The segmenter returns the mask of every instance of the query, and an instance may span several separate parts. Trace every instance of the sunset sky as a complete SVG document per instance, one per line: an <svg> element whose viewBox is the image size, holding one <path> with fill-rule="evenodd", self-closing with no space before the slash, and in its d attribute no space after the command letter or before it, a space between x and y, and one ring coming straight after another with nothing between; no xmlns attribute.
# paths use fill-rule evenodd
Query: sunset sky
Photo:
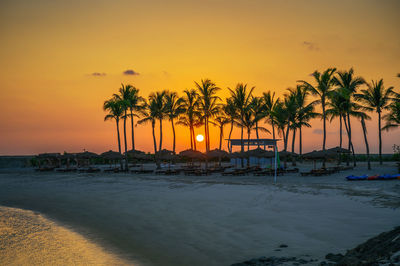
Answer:
<svg viewBox="0 0 400 266"><path fill-rule="evenodd" d="M227 87L234 87L237 82L243 82L256 87L254 95L259 96L266 90L273 90L281 96L287 87L294 87L299 79L311 80L310 73L332 67L344 70L354 66L356 74L364 77L367 81L383 78L386 86L394 86L399 93L400 79L395 76L400 70L400 1L260 1L253 0L159 1L49 1L0 1L0 155L31 154L46 152L79 152L84 149L96 152L103 152L110 149L117 150L115 122L104 122L103 102L118 90L121 83L133 85L140 89L141 95L147 97L150 92L165 89L181 92L185 89L194 87L194 82L208 77L222 88L220 95L224 100L228 93ZM318 119L312 122L313 128L304 130L304 151L320 149L322 144L322 122ZM136 129L137 150L152 151L151 127L139 125ZM383 133L383 153L392 153L392 145L400 142L400 129ZM376 116L368 124L368 135L372 154L378 151L378 131ZM334 121L328 125L327 148L339 145L338 121ZM190 147L188 128L177 127L177 151ZM354 119L352 123L354 130L356 152L365 153L360 122ZM164 122L164 148L171 149L172 143L170 122ZM211 133L211 149L218 145L218 132L215 127ZM240 137L239 129L234 129L234 137ZM195 133L204 133L204 128L198 128ZM272 137L263 133L261 137Z"/></svg>

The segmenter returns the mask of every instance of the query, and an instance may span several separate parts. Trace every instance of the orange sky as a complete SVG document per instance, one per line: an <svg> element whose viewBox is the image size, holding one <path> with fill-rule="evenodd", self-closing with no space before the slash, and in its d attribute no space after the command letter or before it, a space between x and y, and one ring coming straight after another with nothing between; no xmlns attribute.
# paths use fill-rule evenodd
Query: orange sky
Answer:
<svg viewBox="0 0 400 266"><path fill-rule="evenodd" d="M400 1L395 1L234 1L215 0L199 1L0 1L0 154L33 154L41 152L76 152L85 149L97 152L117 149L114 122L103 122L102 102L118 89L121 82L132 84L141 89L141 94L147 97L150 92L163 89L181 91L186 88L192 88L195 80L210 78L223 88L220 97L227 96L227 87L233 87L239 81L256 87L255 94L259 95L267 89L275 90L279 96L298 79L310 80L309 74L317 69L322 70L330 66L347 69L353 66L357 74L369 80L383 78L386 86L394 86L399 92L400 80L394 76L400 72ZM317 132L322 126L322 121L314 120L312 129L304 130L304 151L321 147L322 135ZM151 130L149 126L137 126L137 149L152 151ZM384 152L391 153L393 143L399 144L400 130L384 133ZM368 136L373 154L377 151L377 119L368 123ZM177 127L177 149L182 150L190 146L187 128ZM353 120L356 152L365 152L359 121ZM327 147L338 145L338 123L334 122L328 128ZM170 149L172 145L170 123L164 122L164 147ZM211 148L218 144L217 129L212 132ZM124 70L133 69L138 75L123 75ZM105 76L92 76L94 72L105 73ZM235 129L233 137L239 137L239 130Z"/></svg>

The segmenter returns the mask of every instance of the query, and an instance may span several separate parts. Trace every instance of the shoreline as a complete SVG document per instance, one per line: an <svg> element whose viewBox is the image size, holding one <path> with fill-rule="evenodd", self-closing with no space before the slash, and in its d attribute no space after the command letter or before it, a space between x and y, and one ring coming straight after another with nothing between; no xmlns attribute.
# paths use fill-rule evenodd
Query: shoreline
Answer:
<svg viewBox="0 0 400 266"><path fill-rule="evenodd" d="M4 206L0 205L0 265L7 265L86 265L90 264L95 265L139 265L139 264L128 261L114 254L80 234L49 219L42 214L34 211Z"/></svg>

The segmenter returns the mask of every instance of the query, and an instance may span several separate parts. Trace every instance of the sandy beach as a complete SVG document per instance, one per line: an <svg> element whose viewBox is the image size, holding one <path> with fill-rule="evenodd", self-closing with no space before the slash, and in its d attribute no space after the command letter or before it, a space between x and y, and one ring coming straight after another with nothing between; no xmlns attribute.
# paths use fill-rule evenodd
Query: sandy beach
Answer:
<svg viewBox="0 0 400 266"><path fill-rule="evenodd" d="M176 176L120 174L46 173L36 173L29 169L3 169L0 174L0 205L30 210L26 211L1 207L1 259L0 264L25 264L29 261L34 261L38 264L110 264L115 265L127 263L145 265L227 265L260 256L292 256L322 260L326 254L343 252L380 233L400 224L400 180L352 182L345 181L345 175L354 174L396 173L394 163L386 163L380 167L374 164L372 171L366 171L365 164L359 163L356 169L322 177L304 177L294 173L278 177L278 184L274 185L271 177L257 177L252 175L235 177L224 177L219 174L201 177L180 175ZM303 170L311 168L312 164L304 164L299 167ZM288 248L278 248L283 243ZM42 239L52 239L48 243Z"/></svg>

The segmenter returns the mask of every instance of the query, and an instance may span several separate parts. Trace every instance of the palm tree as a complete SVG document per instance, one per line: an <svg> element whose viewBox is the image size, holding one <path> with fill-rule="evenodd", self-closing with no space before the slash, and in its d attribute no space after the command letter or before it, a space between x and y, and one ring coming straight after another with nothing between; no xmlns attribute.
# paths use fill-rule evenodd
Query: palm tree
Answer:
<svg viewBox="0 0 400 266"><path fill-rule="evenodd" d="M285 94L285 98L283 102L284 106L284 110L286 117L287 120L286 125L286 134L284 144L284 151L287 151L287 148L289 136L289 131L292 126L297 110L297 106L295 94L295 90L289 88L287 93Z"/></svg>
<svg viewBox="0 0 400 266"><path fill-rule="evenodd" d="M278 131L278 135L283 137L284 144L286 141L285 129L288 121L287 116L287 114L284 103L278 98L275 103L274 106L273 110L271 112L272 119L273 122L276 126Z"/></svg>
<svg viewBox="0 0 400 266"><path fill-rule="evenodd" d="M379 148L379 154L380 164L382 164L382 140L381 133L382 129L381 124L381 114L383 110L388 109L392 94L394 95L393 87L385 88L383 83L383 79L377 81L372 81L372 84L367 84L368 88L361 90L361 93L355 95L356 99L363 103L366 110L373 111L375 110L378 114L378 118Z"/></svg>
<svg viewBox="0 0 400 266"><path fill-rule="evenodd" d="M181 108L182 106L183 112L180 117L179 115L179 121L176 123L180 125L187 126L189 129L190 133L190 137L191 149L197 150L196 149L196 145L194 127L200 125L200 121L199 118L201 115L198 109L199 105L198 95L196 91L197 90L192 89L190 90L185 90L184 93L185 94L183 98Z"/></svg>
<svg viewBox="0 0 400 266"><path fill-rule="evenodd" d="M369 120L371 119L370 116L363 112L359 112L358 115L358 117L360 117L361 124L363 132L364 140L366 146L367 160L368 166L368 170L371 170L370 155L369 146L367 136L367 130L365 122L365 120Z"/></svg>
<svg viewBox="0 0 400 266"><path fill-rule="evenodd" d="M251 111L254 115L255 128L257 141L259 140L259 129L265 132L270 132L267 130L263 127L259 127L259 124L258 124L261 119L265 118L266 114L264 108L264 102L262 97L253 97L250 103L250 107ZM259 148L259 143L258 146Z"/></svg>
<svg viewBox="0 0 400 266"><path fill-rule="evenodd" d="M157 146L155 134L155 126L159 111L158 105L154 98L149 97L149 101L147 103L145 100L145 108L140 111L141 113L142 119L138 121L138 124L143 124L148 123L150 122L152 127L152 131L154 150L155 155L157 152Z"/></svg>
<svg viewBox="0 0 400 266"><path fill-rule="evenodd" d="M231 139L231 136L233 129L234 124L238 116L237 110L232 99L233 98L226 98L226 103L223 107L224 112L229 120L228 123L230 123L231 127L230 128L229 137L227 138ZM229 145L229 141L228 144L228 148L229 152L232 152L231 148Z"/></svg>
<svg viewBox="0 0 400 266"><path fill-rule="evenodd" d="M216 115L219 111L219 107L218 103L219 97L215 95L218 90L220 90L210 79L204 79L199 83L195 82L196 87L198 91L199 97L199 111L201 112L202 118L204 122L205 131L206 149L207 153L210 149L209 124L209 120Z"/></svg>
<svg viewBox="0 0 400 266"><path fill-rule="evenodd" d="M127 96L127 105L130 112L129 116L131 117L131 126L132 146L132 150L135 150L134 131L134 116L138 117L139 116L133 112L135 111L139 111L143 109L144 107L144 101L143 97L139 96L139 89L138 89L133 86L127 85L128 90L129 90L126 96Z"/></svg>
<svg viewBox="0 0 400 266"><path fill-rule="evenodd" d="M273 139L275 139L275 129L273 115L273 111L275 107L277 100L275 100L275 92L271 93L271 91L267 91L269 92L263 93L263 98L265 111L265 115L267 122L271 123ZM274 147L274 152L275 150L275 145Z"/></svg>
<svg viewBox="0 0 400 266"><path fill-rule="evenodd" d="M219 139L219 150L223 149L222 148L222 144L223 134L223 128L230 120L227 115L221 112L220 114L215 117L213 122L211 122L217 126L218 126L220 132Z"/></svg>
<svg viewBox="0 0 400 266"><path fill-rule="evenodd" d="M323 131L323 151L325 151L326 137L326 114L325 110L328 96L332 88L333 84L333 75L337 68L327 68L322 74L318 71L314 71L311 75L315 79L316 85L314 86L307 82L302 80L299 81L301 85L305 87L308 90L314 95L316 95L319 99L314 103L320 103L322 107Z"/></svg>
<svg viewBox="0 0 400 266"><path fill-rule="evenodd" d="M104 121L114 119L116 123L117 132L118 146L119 153L121 154L121 144L120 140L119 123L120 119L123 115L124 112L123 107L121 103L118 99L112 98L104 102L103 106L103 110L108 112L109 113L105 116ZM121 165L121 171L123 167L122 162L122 161L120 161Z"/></svg>
<svg viewBox="0 0 400 266"><path fill-rule="evenodd" d="M166 114L166 104L165 97L167 92L164 90L162 91L154 92L149 95L149 101L152 102L156 106L152 107L155 108L156 117L159 121L159 151L163 150L162 149L162 141L163 137L162 130L162 120L165 118Z"/></svg>
<svg viewBox="0 0 400 266"><path fill-rule="evenodd" d="M309 121L313 118L317 117L319 114L314 111L314 102L308 103L307 104L307 100L309 93L306 89L297 85L295 93L296 113L294 120L294 129L299 128L299 154L302 155L302 127L311 127ZM294 152L294 148L295 130L294 130L293 137L292 152Z"/></svg>
<svg viewBox="0 0 400 266"><path fill-rule="evenodd" d="M343 122L344 121L347 114L343 107L345 104L346 99L343 97L342 92L341 94L339 90L333 90L329 96L330 100L327 104L328 109L326 111L327 118L329 118L331 123L334 118L338 117L340 122L339 127L339 147L342 148L342 140Z"/></svg>
<svg viewBox="0 0 400 266"><path fill-rule="evenodd" d="M173 134L173 152L175 155L176 137L174 123L174 119L178 117L179 115L183 113L184 110L182 106L183 99L178 97L177 93L175 92L166 92L165 99L165 112L167 116L171 123Z"/></svg>
<svg viewBox="0 0 400 266"><path fill-rule="evenodd" d="M400 127L400 99L396 102L394 102L389 105L389 113L385 114L383 117L383 118L386 122L385 126L381 129L387 130L392 129L399 127Z"/></svg>
<svg viewBox="0 0 400 266"><path fill-rule="evenodd" d="M347 97L344 97L345 101L344 105L351 107L352 105L352 98L353 96L361 85L365 84L365 80L361 77L354 77L354 71L351 67L349 71L339 71L335 77L333 77L333 82L338 90ZM347 128L349 143L348 149L352 149L354 165L355 163L355 158L354 147L352 143L351 124L350 116L351 108L347 108L347 111L344 117L346 123L347 118Z"/></svg>
<svg viewBox="0 0 400 266"><path fill-rule="evenodd" d="M238 115L238 124L241 124L241 152L245 151L244 150L243 139L243 131L244 127L242 123L245 118L245 114L250 103L252 95L252 93L255 87L250 88L249 92L247 92L247 84L239 83L236 86L235 90L228 88L231 94L231 98L233 103L236 108ZM241 166L243 167L244 165L243 158L241 161Z"/></svg>
<svg viewBox="0 0 400 266"><path fill-rule="evenodd" d="M124 138L125 158L125 170L128 171L128 158L127 147L126 128L126 120L128 116L127 112L129 108L129 100L131 93L132 87L131 85L127 85L121 84L121 88L119 90L119 94L115 94L113 95L119 102L120 100L121 105L123 108L124 113L123 117L124 121L123 126L124 124Z"/></svg>

